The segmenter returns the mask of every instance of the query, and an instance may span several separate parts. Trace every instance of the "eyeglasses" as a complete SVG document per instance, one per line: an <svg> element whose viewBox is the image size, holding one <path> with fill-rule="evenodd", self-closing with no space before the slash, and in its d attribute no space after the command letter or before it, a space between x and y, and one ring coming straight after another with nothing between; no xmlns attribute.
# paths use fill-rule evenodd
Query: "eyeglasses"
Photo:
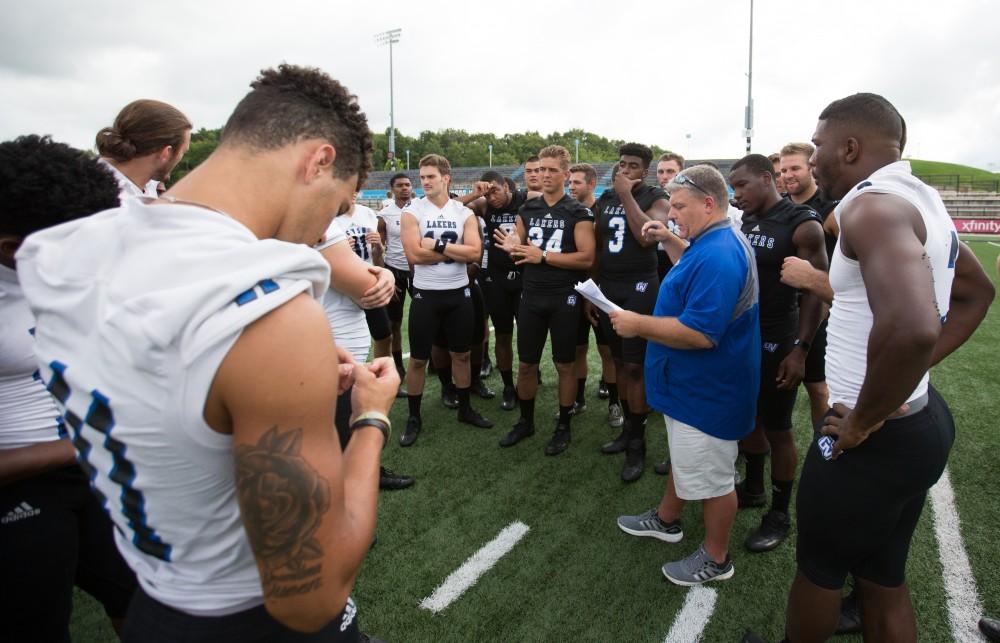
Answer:
<svg viewBox="0 0 1000 643"><path fill-rule="evenodd" d="M694 181L686 175L678 174L673 178L672 182L676 183L679 185L689 185L700 191L708 196L712 196L708 191L699 185Z"/></svg>

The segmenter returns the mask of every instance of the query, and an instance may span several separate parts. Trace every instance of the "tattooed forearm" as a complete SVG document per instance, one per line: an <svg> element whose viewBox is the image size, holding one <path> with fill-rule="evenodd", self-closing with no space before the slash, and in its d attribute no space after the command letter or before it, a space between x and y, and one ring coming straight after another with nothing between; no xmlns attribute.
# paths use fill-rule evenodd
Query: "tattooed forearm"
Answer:
<svg viewBox="0 0 1000 643"><path fill-rule="evenodd" d="M240 444L235 447L236 486L244 524L251 546L259 562L264 597L282 598L310 592L321 586L321 561L324 555L322 545L314 536L330 506L328 482L300 455L302 443L302 428L282 432L272 426L255 445Z"/></svg>

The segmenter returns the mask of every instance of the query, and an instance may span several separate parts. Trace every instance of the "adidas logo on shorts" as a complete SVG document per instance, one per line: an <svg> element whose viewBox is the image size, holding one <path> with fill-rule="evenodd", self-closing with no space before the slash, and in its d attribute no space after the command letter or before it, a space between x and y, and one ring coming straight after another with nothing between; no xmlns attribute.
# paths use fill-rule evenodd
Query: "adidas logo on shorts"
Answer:
<svg viewBox="0 0 1000 643"><path fill-rule="evenodd" d="M340 627L340 631L344 632L349 628L357 613L357 608L352 597L349 597L346 605L344 609Z"/></svg>
<svg viewBox="0 0 1000 643"><path fill-rule="evenodd" d="M39 515L41 511L40 509L36 509L26 502L22 501L20 504L6 514L0 521L3 524L8 524Z"/></svg>

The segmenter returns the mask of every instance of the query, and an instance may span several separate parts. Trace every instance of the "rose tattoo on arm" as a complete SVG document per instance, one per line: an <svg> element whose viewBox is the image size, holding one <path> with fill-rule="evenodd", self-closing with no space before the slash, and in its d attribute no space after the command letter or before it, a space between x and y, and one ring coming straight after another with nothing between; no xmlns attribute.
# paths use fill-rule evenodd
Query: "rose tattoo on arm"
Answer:
<svg viewBox="0 0 1000 643"><path fill-rule="evenodd" d="M235 447L236 485L244 525L252 548L260 562L262 586L265 598L282 598L314 591L321 585L321 563L324 553L321 543L314 536L330 506L329 484L300 454L302 443L302 428L297 428L282 432L275 426L268 430L255 445L241 444Z"/></svg>

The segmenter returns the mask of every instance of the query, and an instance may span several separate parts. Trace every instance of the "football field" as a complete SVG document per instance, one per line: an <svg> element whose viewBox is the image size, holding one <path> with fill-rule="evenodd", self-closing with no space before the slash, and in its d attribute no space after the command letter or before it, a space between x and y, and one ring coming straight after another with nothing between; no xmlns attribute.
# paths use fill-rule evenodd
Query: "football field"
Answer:
<svg viewBox="0 0 1000 643"><path fill-rule="evenodd" d="M552 641L738 641L748 628L775 642L782 637L787 591L794 572L794 536L773 552L754 555L743 550L742 539L758 525L764 509L740 510L734 527L731 548L736 573L731 580L690 590L665 581L660 565L687 555L703 540L700 506L692 504L684 511L684 539L678 545L628 536L616 528L617 515L644 511L658 503L666 479L654 474L651 466L667 454L662 416L650 415L646 474L636 483L626 486L618 478L623 456L601 456L599 446L617 433L606 425L606 403L594 395L600 373L596 350L591 350L586 412L574 418L572 444L562 456L548 457L542 454L556 420L556 374L546 353L536 412L537 434L510 449L499 449L497 441L517 419L517 411L500 411L501 380L496 373L487 381L498 393L496 400L472 400L477 409L498 424L491 430L456 424L453 411L441 407L437 378L429 377L424 399L424 428L415 446L403 449L396 440L406 421L406 400L397 400L392 413L394 435L382 458L387 467L418 478L413 489L381 494L376 545L372 548L354 591L363 630L391 642ZM921 641L980 640L968 625L980 606L987 614L1000 615L1000 499L995 488L1000 456L1000 307L996 302L970 342L933 371L932 380L951 407L959 431L949 464L954 511L944 485L929 499L913 541L908 571ZM74 641L115 641L98 604L78 591L72 627ZM810 441L807 396L800 390L794 425L801 454ZM997 244L976 240L969 243L996 284Z"/></svg>

